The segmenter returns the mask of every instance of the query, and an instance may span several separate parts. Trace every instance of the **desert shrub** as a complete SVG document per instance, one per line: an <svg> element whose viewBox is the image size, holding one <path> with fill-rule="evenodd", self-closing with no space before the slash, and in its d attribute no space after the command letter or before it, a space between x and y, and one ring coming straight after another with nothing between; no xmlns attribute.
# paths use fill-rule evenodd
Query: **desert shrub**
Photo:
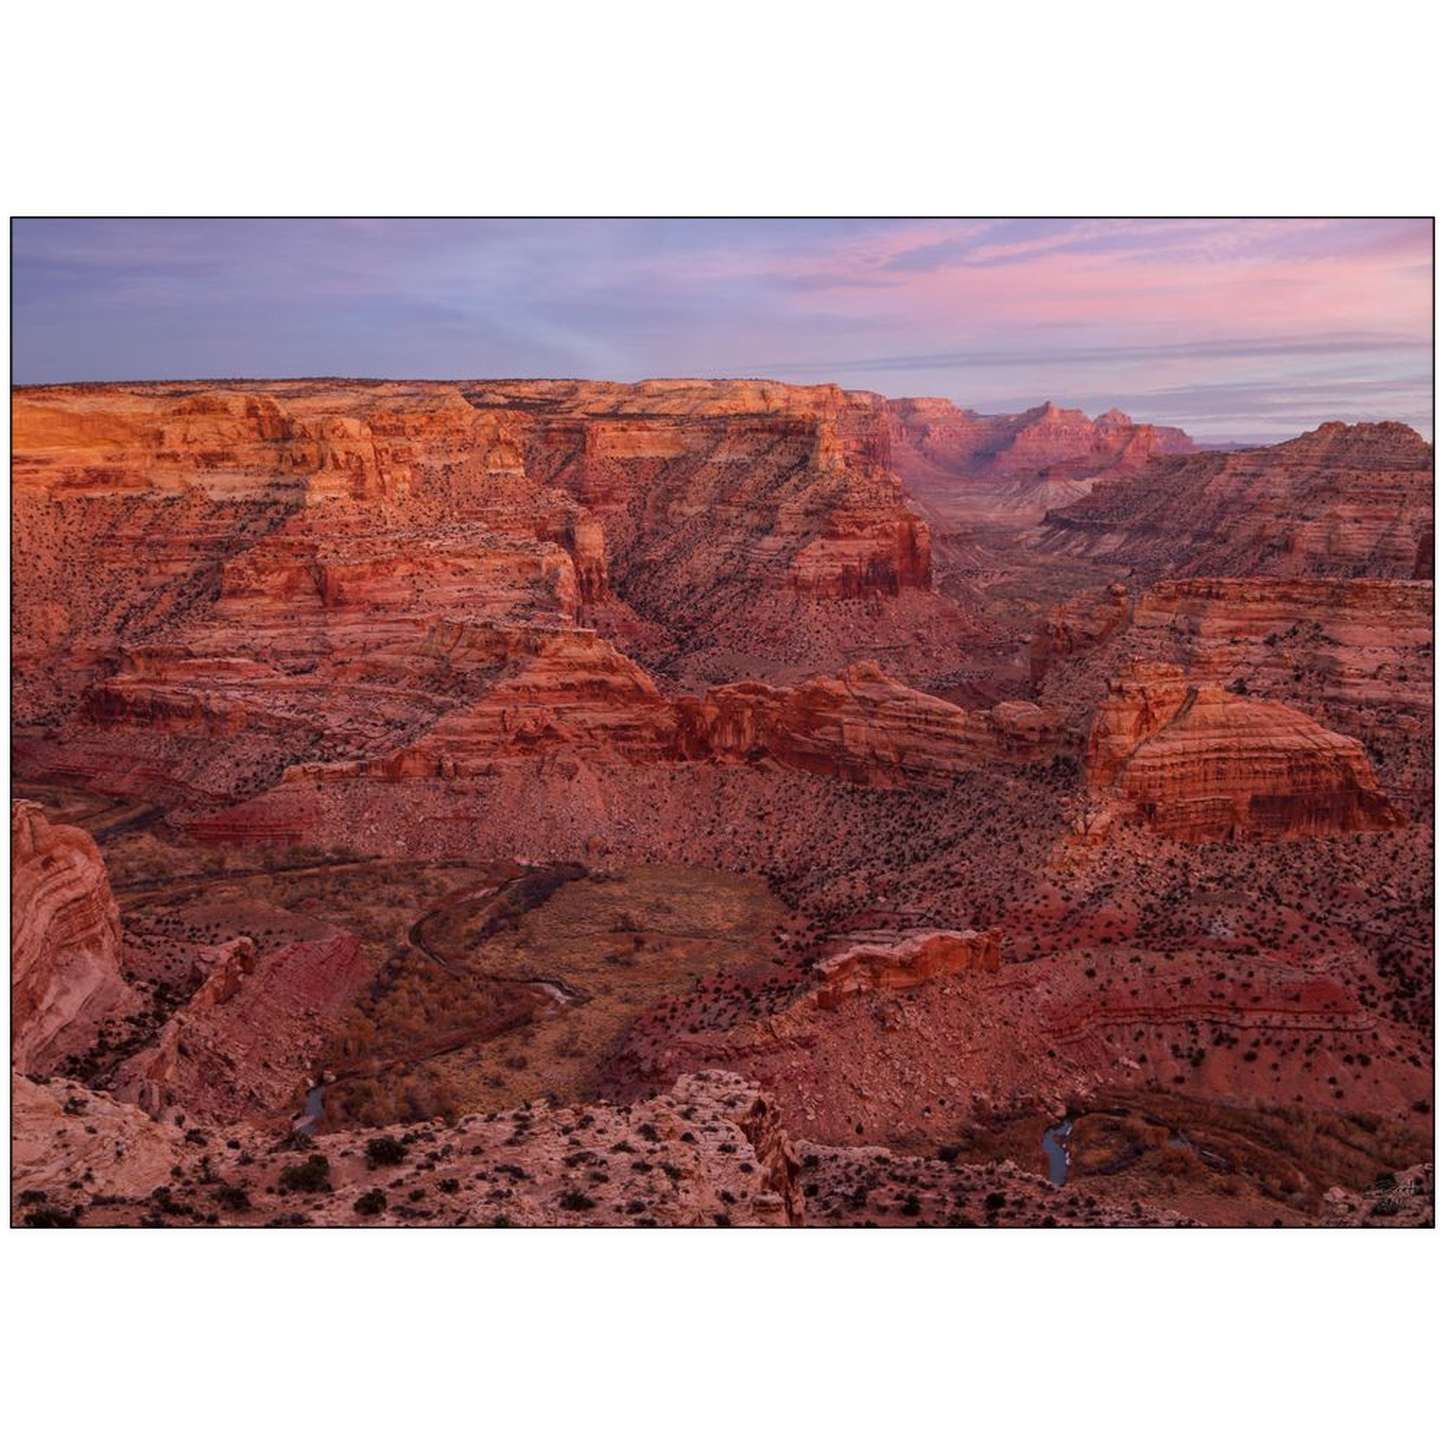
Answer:
<svg viewBox="0 0 1445 1445"><path fill-rule="evenodd" d="M330 1165L325 1155L312 1152L302 1164L286 1166L281 1172L279 1182L283 1189L305 1192L316 1192L329 1189Z"/></svg>
<svg viewBox="0 0 1445 1445"><path fill-rule="evenodd" d="M377 1215L385 1211L387 1207L387 1197L381 1189L373 1189L361 1195L354 1203L353 1207L356 1213L365 1216L372 1216Z"/></svg>
<svg viewBox="0 0 1445 1445"><path fill-rule="evenodd" d="M369 1140L366 1147L366 1158L368 1167L372 1169L400 1165L408 1153L406 1144L390 1136L381 1136Z"/></svg>
<svg viewBox="0 0 1445 1445"><path fill-rule="evenodd" d="M44 1205L25 1214L24 1221L27 1227L36 1228L70 1228L77 1227L79 1222L79 1210L66 1210L54 1205Z"/></svg>

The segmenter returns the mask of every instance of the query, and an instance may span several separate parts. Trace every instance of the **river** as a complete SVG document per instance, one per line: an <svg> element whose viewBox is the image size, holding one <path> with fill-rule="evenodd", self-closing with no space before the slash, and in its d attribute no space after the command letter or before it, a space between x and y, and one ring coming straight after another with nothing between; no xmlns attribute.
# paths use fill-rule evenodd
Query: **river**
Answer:
<svg viewBox="0 0 1445 1445"><path fill-rule="evenodd" d="M1067 1117L1048 1128L1043 1134L1042 1147L1048 1163L1050 1181L1058 1186L1067 1182L1070 1163L1067 1141L1073 1127L1072 1121Z"/></svg>
<svg viewBox="0 0 1445 1445"><path fill-rule="evenodd" d="M312 1135L324 1116L324 1098L326 1085L323 1081L319 1081L307 1091L302 1112L294 1119L292 1127L294 1133Z"/></svg>

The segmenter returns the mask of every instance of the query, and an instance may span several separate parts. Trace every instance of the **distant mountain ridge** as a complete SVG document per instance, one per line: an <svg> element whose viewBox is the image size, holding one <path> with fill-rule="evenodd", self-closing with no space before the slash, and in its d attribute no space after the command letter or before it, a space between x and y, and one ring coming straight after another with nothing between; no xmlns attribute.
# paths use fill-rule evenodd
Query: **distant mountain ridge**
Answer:
<svg viewBox="0 0 1445 1445"><path fill-rule="evenodd" d="M1149 572L1182 576L1379 577L1407 579L1430 576L1433 533L1433 447L1411 428L1397 422L1345 424L1334 420L1288 442L1245 450L1158 458L1139 474L1104 480L1087 495L1046 514L1036 539L1045 551L1102 558Z"/></svg>
<svg viewBox="0 0 1445 1445"><path fill-rule="evenodd" d="M1091 419L1083 410L1056 407L1051 401L1016 414L984 415L940 398L907 398L886 401L894 467L908 489L950 521L1023 527L1041 521L1046 512L1084 496L1096 479L1136 474L1157 456L1194 454L1199 448L1182 429L1136 422L1117 407Z"/></svg>

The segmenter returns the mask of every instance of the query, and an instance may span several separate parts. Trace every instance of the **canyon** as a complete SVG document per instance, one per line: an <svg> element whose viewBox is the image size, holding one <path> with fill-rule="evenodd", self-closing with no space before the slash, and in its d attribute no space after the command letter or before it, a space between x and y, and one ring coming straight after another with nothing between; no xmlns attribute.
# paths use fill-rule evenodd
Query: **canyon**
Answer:
<svg viewBox="0 0 1445 1445"><path fill-rule="evenodd" d="M1040 525L1039 544L1046 551L1108 557L1148 575L1407 578L1428 575L1433 541L1433 450L1409 427L1396 423L1362 423L1351 427L1337 422L1277 446L1161 459L1135 475L1104 479L1086 496L1047 513Z"/></svg>
<svg viewBox="0 0 1445 1445"><path fill-rule="evenodd" d="M1117 407L1090 420L1084 412L1048 404L1014 415L982 415L940 398L913 398L886 402L897 470L910 492L939 510L951 523L1011 527L1040 522L1050 510L1087 495L1096 481L1137 475L1156 457L1193 454L1198 448L1179 428L1137 424Z"/></svg>
<svg viewBox="0 0 1445 1445"><path fill-rule="evenodd" d="M1386 1177L1424 1198L1433 1170L1433 448L1399 423L1334 423L1277 446L1207 451L1177 429L1051 406L991 417L939 400L761 381L335 380L26 387L13 392L12 1218L32 1224L1387 1224L1434 1216L1383 1208ZM1069 1119L1069 1178L1052 1183L1042 1138Z"/></svg>

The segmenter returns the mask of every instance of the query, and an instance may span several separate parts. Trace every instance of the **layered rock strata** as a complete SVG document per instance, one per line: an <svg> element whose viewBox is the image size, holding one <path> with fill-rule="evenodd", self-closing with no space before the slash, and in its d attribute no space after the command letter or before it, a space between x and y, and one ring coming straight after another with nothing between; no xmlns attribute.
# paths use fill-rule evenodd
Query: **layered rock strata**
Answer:
<svg viewBox="0 0 1445 1445"><path fill-rule="evenodd" d="M60 1066L67 1057L84 1053L95 1044L104 1021L130 1013L138 1001L122 977L120 920L103 861L89 835L77 828L50 824L39 806L23 800L12 803L11 844L11 1002L12 1064L23 1073L46 1073Z"/></svg>
<svg viewBox="0 0 1445 1445"><path fill-rule="evenodd" d="M1193 453L1195 444L1179 429L1138 424L1117 408L1092 419L1080 411L1047 404L1013 415L982 415L939 398L910 398L887 402L894 463L906 486L952 521L1017 528L1039 522L1050 508L1063 506L1088 493L1096 479L1132 475L1157 456Z"/></svg>
<svg viewBox="0 0 1445 1445"><path fill-rule="evenodd" d="M1105 559L1153 574L1201 577L1340 577L1413 578L1419 574L1424 537L1433 531L1433 448L1409 427L1394 422L1347 425L1333 421L1299 438L1270 447L1155 459L1138 475L1100 482L1087 497L1048 513L1037 534L1043 550Z"/></svg>
<svg viewBox="0 0 1445 1445"><path fill-rule="evenodd" d="M112 1085L113 1094L158 1119L179 1115L226 1124L243 1118L270 1119L284 1113L306 1081L327 1033L372 973L353 937L329 931L323 938L292 943L259 955L251 939L241 937L209 951L206 976L197 991L162 1027L152 1043L120 1065Z"/></svg>
<svg viewBox="0 0 1445 1445"><path fill-rule="evenodd" d="M1126 586L1116 583L1108 586L1102 594L1081 594L1044 612L1037 623L1030 641L1029 661L1031 678L1036 685L1059 662L1095 648L1129 624L1132 611Z"/></svg>
<svg viewBox="0 0 1445 1445"><path fill-rule="evenodd" d="M25 389L15 394L15 705L31 775L134 793L183 809L252 796L299 763L424 766L473 731L504 741L537 726L560 742L599 733L591 703L616 687L593 666L596 645L547 640L591 617L663 673L698 681L856 653L863 636L889 647L901 667L955 667L967 626L955 607L932 593L929 537L891 470L887 421L875 399L829 387L794 388L765 383L275 383ZM630 756L660 746L613 708L617 751ZM484 659L449 639L486 627L513 633ZM572 715L536 723L558 689L582 701ZM636 672L617 699L634 711L654 685Z"/></svg>
<svg viewBox="0 0 1445 1445"><path fill-rule="evenodd" d="M893 939L857 943L821 961L814 968L819 981L811 997L816 1007L826 1010L836 1009L844 999L856 994L910 990L932 979L969 971L996 972L1000 966L998 934L970 931L919 931Z"/></svg>
<svg viewBox="0 0 1445 1445"><path fill-rule="evenodd" d="M819 678L795 688L779 689L759 683L745 683L714 690L700 700L684 699L681 704L681 746L685 756L733 761L768 758L789 766L870 786L943 785L986 759L1036 760L1050 755L1060 741L1049 715L1031 703L1003 703L988 711L970 712L933 696L901 686L874 664L859 664L835 678Z"/></svg>
<svg viewBox="0 0 1445 1445"><path fill-rule="evenodd" d="M1403 816L1380 794L1373 769L1359 742L1325 729L1290 707L1244 697L1210 684L1189 684L1179 667L1138 662L1116 677L1096 714L1086 753L1086 777L1093 790L1114 800L1122 815L1182 841L1202 841L1246 834L1293 836L1374 830L1401 825Z"/></svg>

